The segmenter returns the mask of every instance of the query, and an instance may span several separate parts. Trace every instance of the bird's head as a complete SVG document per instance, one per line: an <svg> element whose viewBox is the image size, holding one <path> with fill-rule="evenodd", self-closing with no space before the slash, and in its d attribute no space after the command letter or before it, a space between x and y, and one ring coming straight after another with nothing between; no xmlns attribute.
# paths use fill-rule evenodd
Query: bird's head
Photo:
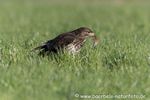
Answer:
<svg viewBox="0 0 150 100"><path fill-rule="evenodd" d="M78 28L77 30L75 30L77 35L81 37L87 38L85 37L91 37L95 36L95 33L90 29L86 27L82 27Z"/></svg>
<svg viewBox="0 0 150 100"><path fill-rule="evenodd" d="M86 27L81 27L76 30L75 31L77 36L81 38L85 38L84 39L88 37L92 38L92 40L94 44L93 46L95 47L99 42L99 39L98 38L92 30Z"/></svg>

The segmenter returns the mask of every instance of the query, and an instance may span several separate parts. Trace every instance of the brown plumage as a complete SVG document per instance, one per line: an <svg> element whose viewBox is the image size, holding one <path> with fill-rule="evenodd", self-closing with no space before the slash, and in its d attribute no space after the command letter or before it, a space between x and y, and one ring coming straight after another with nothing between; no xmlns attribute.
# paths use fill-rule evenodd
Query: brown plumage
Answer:
<svg viewBox="0 0 150 100"><path fill-rule="evenodd" d="M81 47L82 47L88 37L92 37L93 43L94 41L94 46L97 45L98 41L98 39L91 29L90 29L86 27L81 27L77 29L69 32L63 33L59 35L55 38L51 40L48 41L42 45L34 49L34 50L38 50L41 52L38 54L42 55L46 55L52 53L58 53L60 51L64 50L64 49L70 53L74 54L80 51Z"/></svg>

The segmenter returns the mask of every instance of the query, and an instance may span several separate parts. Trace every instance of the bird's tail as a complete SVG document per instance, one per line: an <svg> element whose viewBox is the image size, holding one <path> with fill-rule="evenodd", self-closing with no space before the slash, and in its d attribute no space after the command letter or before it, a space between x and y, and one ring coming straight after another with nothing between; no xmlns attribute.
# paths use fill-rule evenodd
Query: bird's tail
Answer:
<svg viewBox="0 0 150 100"><path fill-rule="evenodd" d="M39 46L31 50L31 51L35 51L39 50L40 51L47 48L46 44Z"/></svg>
<svg viewBox="0 0 150 100"><path fill-rule="evenodd" d="M48 49L47 50L47 45L45 44L40 46L39 46L31 50L32 52L37 51L38 51L38 55L43 56L45 56L46 53Z"/></svg>

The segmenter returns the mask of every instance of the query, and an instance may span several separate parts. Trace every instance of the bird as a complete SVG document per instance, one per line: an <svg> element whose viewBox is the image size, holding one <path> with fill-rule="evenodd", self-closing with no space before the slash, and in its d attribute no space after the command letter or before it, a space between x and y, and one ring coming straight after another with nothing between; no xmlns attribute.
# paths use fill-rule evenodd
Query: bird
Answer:
<svg viewBox="0 0 150 100"><path fill-rule="evenodd" d="M90 28L86 27L81 27L77 29L75 29L75 30L63 33L54 38L35 48L32 50L39 50L39 55L40 55L44 56L52 53L57 54L60 52L65 50L66 51L70 53L68 54L75 54L79 53L84 44L88 37L91 37L94 44L93 46L95 47L98 44L99 40L97 36L95 34Z"/></svg>

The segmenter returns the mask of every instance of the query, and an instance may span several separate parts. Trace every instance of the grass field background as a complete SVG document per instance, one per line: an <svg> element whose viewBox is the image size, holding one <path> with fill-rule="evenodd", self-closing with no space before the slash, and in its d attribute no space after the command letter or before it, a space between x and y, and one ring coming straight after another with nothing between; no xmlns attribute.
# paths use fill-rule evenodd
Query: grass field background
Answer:
<svg viewBox="0 0 150 100"><path fill-rule="evenodd" d="M92 95L97 94L134 94L145 95L144 100L149 100L150 88L150 10L150 2L145 0L106 0L108 1L100 0L58 0L54 1L50 0L0 0L0 100L78 100L82 99L74 95L78 93L79 95L84 94ZM81 26L87 26L94 30L94 31L100 39L100 44L94 49L92 50L90 40L79 54L74 57L66 54L60 56L58 60L49 57L41 58L36 53L30 52L31 49L39 45L49 39L55 38L59 33L66 32L77 28ZM109 100L116 100L114 97Z"/></svg>

